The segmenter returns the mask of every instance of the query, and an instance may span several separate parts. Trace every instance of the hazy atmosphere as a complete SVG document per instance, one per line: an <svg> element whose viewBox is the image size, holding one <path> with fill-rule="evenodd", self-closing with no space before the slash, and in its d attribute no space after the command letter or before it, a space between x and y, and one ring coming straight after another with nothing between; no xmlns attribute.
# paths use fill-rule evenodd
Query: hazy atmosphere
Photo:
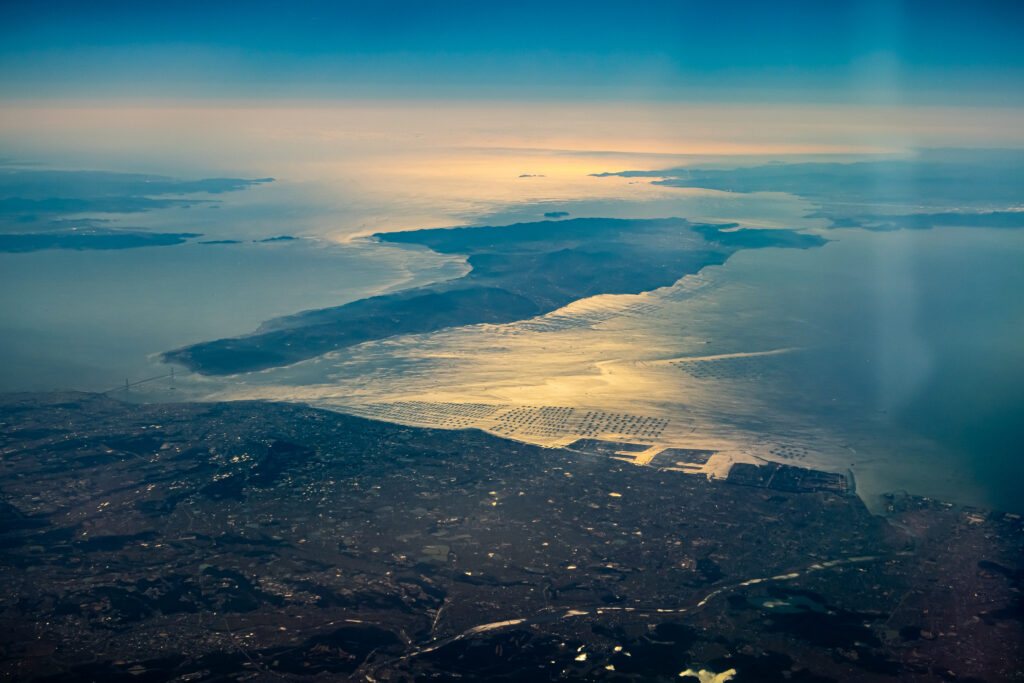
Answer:
<svg viewBox="0 0 1024 683"><path fill-rule="evenodd" d="M12 680L806 680L1020 680L1024 409L1024 13L1016 3L646 4L188 3L171 6L46 2L0 6L0 550L1 671Z"/></svg>

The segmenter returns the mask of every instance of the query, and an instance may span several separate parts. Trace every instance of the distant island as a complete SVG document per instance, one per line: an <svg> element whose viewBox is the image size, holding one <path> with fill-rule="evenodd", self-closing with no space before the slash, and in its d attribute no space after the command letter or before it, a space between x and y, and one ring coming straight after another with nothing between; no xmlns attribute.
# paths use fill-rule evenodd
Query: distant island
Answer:
<svg viewBox="0 0 1024 683"><path fill-rule="evenodd" d="M51 249L90 250L111 250L158 246L168 246L182 244L192 238L202 236L196 233L153 233L137 231L78 232L72 231L58 232L9 234L0 234L0 253L23 253Z"/></svg>
<svg viewBox="0 0 1024 683"><path fill-rule="evenodd" d="M268 321L251 335L200 343L164 353L164 360L206 375L225 375L284 366L345 347L402 334L424 333L452 327L483 323L507 323L543 315L579 299L604 294L635 294L666 286L709 265L720 265L739 249L768 247L812 248L826 243L822 237L793 231L740 229L737 224L696 224L680 218L644 219L581 218L569 220L532 222L495 227L431 229L373 235L382 242L425 246L442 254L465 254L473 270L461 278Z"/></svg>
<svg viewBox="0 0 1024 683"><path fill-rule="evenodd" d="M812 200L819 207L812 216L829 220L832 228L860 228L877 232L938 227L1024 229L1024 212L1005 208L1019 205L1021 198L1020 178L1024 170L1024 154L1019 150L921 150L911 159L872 160L849 163L834 162L778 163L729 169L705 169L694 167L681 167L658 170L636 170L596 173L592 177L646 178L654 185L678 188L699 188L738 193L784 192ZM905 204L919 209L912 212L892 212L892 205Z"/></svg>
<svg viewBox="0 0 1024 683"><path fill-rule="evenodd" d="M218 208L217 200L195 198L197 194L218 195L239 191L275 181L272 179L211 178L196 180L182 180L159 175L97 171L17 169L0 169L0 253L25 253L54 249L77 250L109 250L178 245L203 235L196 233L165 233L151 232L143 228L123 226L107 215L136 214L175 208L186 209L195 206ZM210 240L204 244L234 243L227 240Z"/></svg>

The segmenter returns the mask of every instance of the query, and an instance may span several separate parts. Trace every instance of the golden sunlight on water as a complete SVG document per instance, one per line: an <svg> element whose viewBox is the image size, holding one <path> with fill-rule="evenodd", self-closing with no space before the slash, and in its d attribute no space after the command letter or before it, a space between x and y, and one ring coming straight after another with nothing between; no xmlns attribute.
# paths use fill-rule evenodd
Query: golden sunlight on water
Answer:
<svg viewBox="0 0 1024 683"><path fill-rule="evenodd" d="M86 102L17 102L0 112L0 139L15 141L9 155L32 149L32 158L57 166L161 173L178 176L276 177L278 181L224 202L218 225L243 225L249 238L288 234L343 242L375 232L471 224L499 225L540 219L554 209L578 217L681 217L759 227L821 231L826 223L810 201L779 193L737 193L652 186L647 178L591 177L604 171L764 163L767 159L828 159L843 153L893 154L955 138L963 145L984 145L1024 137L1024 122L1015 111L996 109L742 105L629 105L596 103L390 101L292 104L188 102L97 105ZM759 256L740 254L722 268L710 268L663 290L636 296L602 296L577 302L542 318L508 325L482 325L373 342L284 368L221 380L193 377L180 383L181 393L209 399L264 398L302 402L410 424L445 427L474 427L541 445L565 445L580 437L719 451L702 469L720 473L732 460L796 460L808 466L856 472L861 488L886 489L917 466L913 451L936 453L935 443L909 447L910 437L878 429L871 414L852 408L832 423L820 406L831 406L832 396L805 390L792 380L836 341L818 334L815 316L779 322L787 313L764 299L776 282L762 275L796 264L810 271L820 269L815 254L768 250ZM958 498L948 481L934 488L948 499ZM162 219L156 214L131 219L150 227ZM235 206L237 221L222 220ZM802 272L791 280L806 287ZM770 266L744 270L760 260ZM899 447L900 458L884 456Z"/></svg>
<svg viewBox="0 0 1024 683"><path fill-rule="evenodd" d="M585 199L627 199L638 202L667 197L664 189L624 178L590 183L590 173L628 169L655 169L695 163L761 163L767 158L822 158L845 153L897 153L945 140L954 130L963 144L996 144L995 135L1020 135L1024 125L1014 113L998 109L809 106L651 103L642 107L612 102L479 101L463 102L418 100L273 102L259 101L47 101L28 100L6 104L0 115L0 137L8 148L7 153L66 168L94 168L184 176L273 176L280 182L263 195L287 191L302 208L287 216L295 232L341 240L368 232L473 223L508 206ZM257 194L239 201L259 202Z"/></svg>
<svg viewBox="0 0 1024 683"><path fill-rule="evenodd" d="M908 430L890 420L892 392L880 404L872 392L892 379L880 357L869 357L879 341L870 320L861 318L856 305L840 307L842 301L871 301L888 286L864 266L871 251L899 249L928 235L877 235L847 232L821 250L770 249L741 252L723 267L710 267L667 288L639 295L600 296L582 300L542 317L506 325L479 325L368 343L288 367L219 380L199 379L194 389L213 399L263 398L294 401L412 425L449 428L476 428L514 439L549 446L563 446L585 437L649 446L647 451L622 456L640 465L664 448L706 449L718 452L704 465L682 464L684 470L722 476L732 462L777 461L854 474L860 495L872 506L878 493L906 487L948 500L985 500L985 489L967 459L940 442ZM848 320L848 328L835 328L830 315ZM813 269L820 271L821 282L807 279ZM862 387L864 375L883 373ZM816 290L832 281L830 291Z"/></svg>
<svg viewBox="0 0 1024 683"><path fill-rule="evenodd" d="M296 401L414 425L454 428L474 427L519 440L550 446L566 445L580 438L596 438L650 445L652 456L661 446L719 450L705 466L686 469L722 474L732 462L772 458L763 431L771 423L772 444L815 441L815 453L841 448L825 431L801 424L749 392L751 377L735 361L747 361L756 374L761 359L799 351L795 349L754 347L745 352L733 352L731 342L707 338L710 300L706 296L715 284L704 276L689 276L671 288L634 296L601 296L579 301L542 318L506 325L481 325L366 344L286 368L249 375L210 398L266 398ZM835 468L835 459L810 457L807 463Z"/></svg>

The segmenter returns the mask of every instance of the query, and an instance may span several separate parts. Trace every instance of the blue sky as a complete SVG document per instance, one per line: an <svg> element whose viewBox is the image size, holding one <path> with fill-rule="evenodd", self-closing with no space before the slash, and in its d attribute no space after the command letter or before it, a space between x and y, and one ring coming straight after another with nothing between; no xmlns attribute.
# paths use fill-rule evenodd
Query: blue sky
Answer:
<svg viewBox="0 0 1024 683"><path fill-rule="evenodd" d="M650 97L655 99L902 100L948 103L1017 103L1024 98L1024 2L622 2L261 2L50 2L42 1L0 3L0 94L31 96L93 95L192 96L339 96L369 94L464 93L469 95Z"/></svg>

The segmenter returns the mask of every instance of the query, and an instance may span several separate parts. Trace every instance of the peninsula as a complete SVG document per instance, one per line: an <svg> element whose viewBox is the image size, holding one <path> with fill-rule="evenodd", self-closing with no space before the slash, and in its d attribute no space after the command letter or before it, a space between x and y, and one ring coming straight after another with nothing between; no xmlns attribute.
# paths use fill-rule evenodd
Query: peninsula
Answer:
<svg viewBox="0 0 1024 683"><path fill-rule="evenodd" d="M811 248L825 244L823 237L786 230L740 229L737 224L697 224L681 218L643 219L582 218L487 227L418 230L374 235L381 242L423 246L444 254L465 254L472 270L461 278L271 320L250 335L199 343L164 353L164 360L206 375L227 375L284 366L357 344L403 334L426 333L452 327L483 323L506 323L540 316L580 299L601 294L635 294L666 286L709 265L720 265L739 249L769 247Z"/></svg>

